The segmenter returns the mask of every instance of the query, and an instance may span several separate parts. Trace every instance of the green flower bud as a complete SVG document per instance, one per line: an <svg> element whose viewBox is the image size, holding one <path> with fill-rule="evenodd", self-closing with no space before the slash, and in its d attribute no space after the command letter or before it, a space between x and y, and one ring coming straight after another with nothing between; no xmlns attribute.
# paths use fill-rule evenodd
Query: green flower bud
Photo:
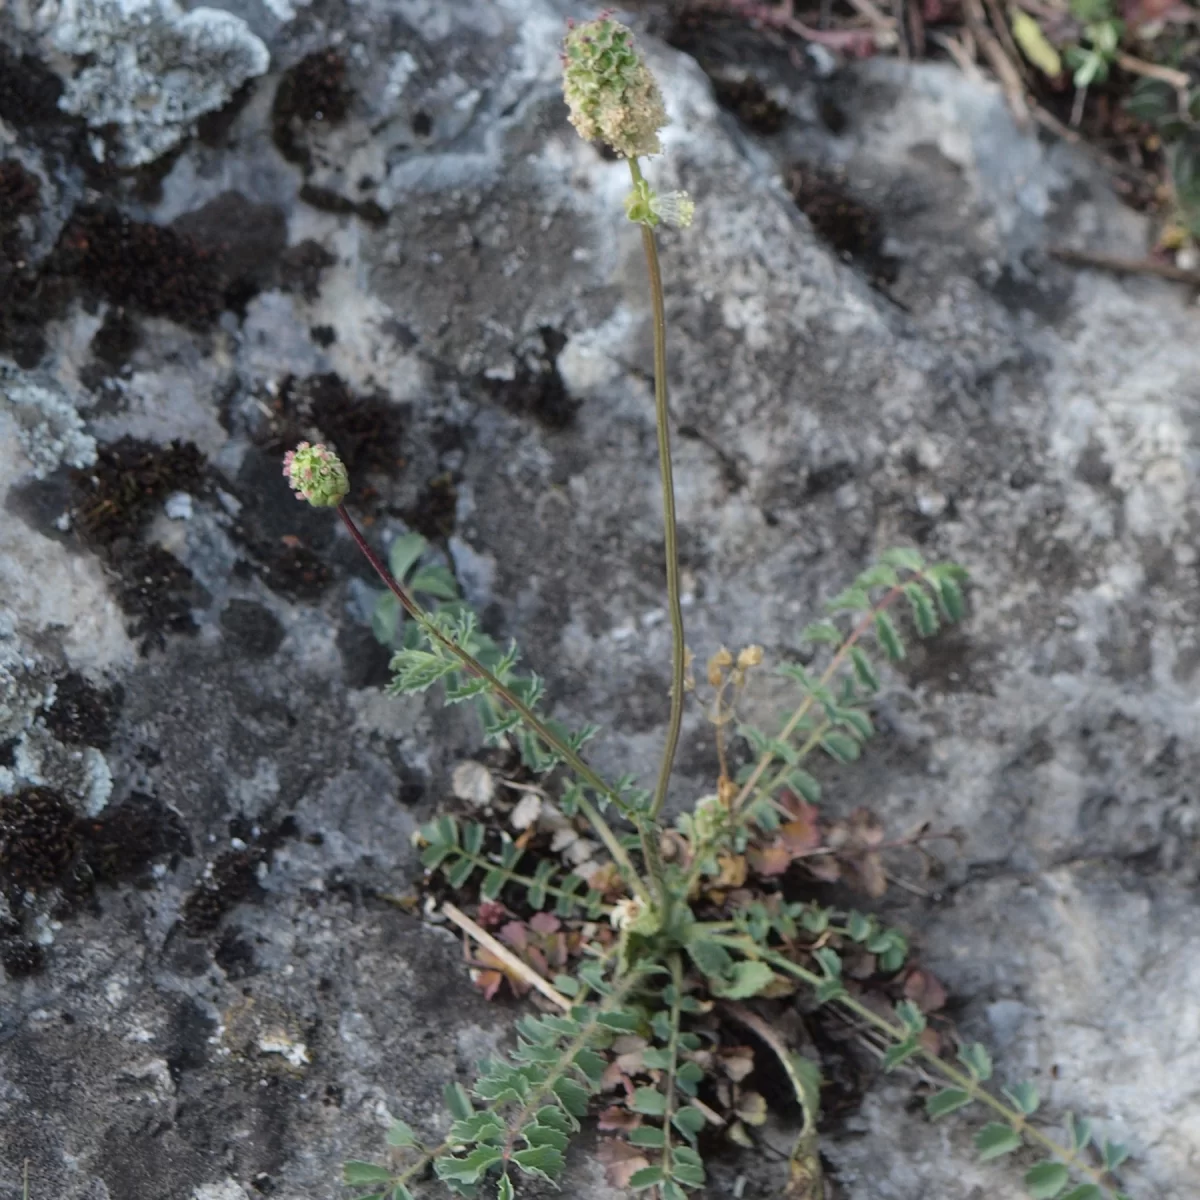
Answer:
<svg viewBox="0 0 1200 1200"><path fill-rule="evenodd" d="M341 503L349 489L348 473L343 463L331 449L322 444L311 445L307 442L301 442L294 451L290 451L285 455L283 472L293 490L297 492L297 499L305 500L317 507L334 507Z"/></svg>
<svg viewBox="0 0 1200 1200"><path fill-rule="evenodd" d="M601 140L627 159L661 152L658 131L668 123L658 84L635 48L631 30L604 14L595 20L571 27L564 42L563 60L564 92L572 123L585 140Z"/></svg>
<svg viewBox="0 0 1200 1200"><path fill-rule="evenodd" d="M656 193L644 179L639 179L625 202L626 214L631 221L654 227L662 223L680 228L687 228L691 224L696 206L686 192Z"/></svg>

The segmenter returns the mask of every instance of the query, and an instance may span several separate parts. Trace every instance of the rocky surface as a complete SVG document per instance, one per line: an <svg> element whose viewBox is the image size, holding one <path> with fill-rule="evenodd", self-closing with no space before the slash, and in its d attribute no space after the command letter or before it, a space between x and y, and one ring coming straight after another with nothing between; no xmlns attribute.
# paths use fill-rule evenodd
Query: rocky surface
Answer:
<svg viewBox="0 0 1200 1200"><path fill-rule="evenodd" d="M439 1090L505 1036L510 1014L466 987L456 940L387 902L417 877L410 834L444 794L449 768L477 745L469 715L382 696L387 654L370 637L368 575L333 520L293 501L279 472L281 449L304 434L329 437L351 460L357 506L378 545L408 527L432 537L494 632L518 636L563 719L602 721L599 766L649 773L662 734L666 663L645 289L636 233L622 222L625 170L575 139L556 94L556 44L567 9L544 0L475 4L231 1L217 13L128 1L9 7L0 17L0 485L8 518L0 525L0 962L0 1195L17 1197L26 1158L32 1194L68 1200L333 1196L339 1161L375 1152L391 1114L437 1131ZM1083 154L1015 130L998 94L945 68L792 60L732 32L659 21L651 47L675 121L655 177L698 198L694 230L664 238L689 639L697 650L756 639L780 657L818 604L882 548L901 541L966 563L975 579L965 630L915 651L880 703L881 735L861 765L825 772L831 804L870 803L897 830L925 821L966 831L929 893L894 909L948 987L960 1026L993 1044L1003 1077L1035 1076L1053 1111L1082 1111L1132 1146L1131 1195L1185 1200L1200 1171L1200 946L1196 930L1200 377L1196 308L1171 285L1069 272L1045 256L1056 241L1138 253L1146 230ZM1015 1172L971 1165L969 1121L934 1127L906 1111L913 1084L891 1079L831 1123L824 1147L841 1195L856 1200L1019 1196ZM165 45L181 60L142 103L104 87L126 21L146 22L147 71ZM700 718L689 722L675 798L709 786L715 757ZM768 1156L721 1163L721 1187L746 1172L751 1196L780 1186ZM580 1152L568 1192L605 1196L596 1167ZM760 717L784 702L770 685L752 699Z"/></svg>

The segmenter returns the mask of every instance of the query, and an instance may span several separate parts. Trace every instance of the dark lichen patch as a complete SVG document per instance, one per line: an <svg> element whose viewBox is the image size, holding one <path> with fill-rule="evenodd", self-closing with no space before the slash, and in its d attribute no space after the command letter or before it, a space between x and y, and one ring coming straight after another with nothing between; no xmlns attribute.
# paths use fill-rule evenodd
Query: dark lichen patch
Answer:
<svg viewBox="0 0 1200 1200"><path fill-rule="evenodd" d="M67 224L55 253L57 273L76 279L83 291L198 330L210 327L224 309L222 272L218 254L170 228L136 221L110 207L80 206Z"/></svg>
<svg viewBox="0 0 1200 1200"><path fill-rule="evenodd" d="M41 186L37 177L28 171L15 159L0 161L0 237L7 235L17 224L21 216L35 212L39 206Z"/></svg>
<svg viewBox="0 0 1200 1200"><path fill-rule="evenodd" d="M39 973L45 969L46 955L43 946L19 936L0 938L0 963L6 975L11 979L25 978Z"/></svg>
<svg viewBox="0 0 1200 1200"><path fill-rule="evenodd" d="M141 793L133 793L125 800L104 810L98 817L80 820L77 827L82 846L82 859L94 882L109 885L125 881L148 882L148 869L156 860L175 855L190 856L193 852L191 838L180 816L156 797Z"/></svg>
<svg viewBox="0 0 1200 1200"><path fill-rule="evenodd" d="M309 164L311 152L306 144L306 127L311 124L338 124L347 114L353 94L346 84L346 61L336 49L326 49L309 55L286 72L280 80L272 107L272 135L277 148L289 161L304 165Z"/></svg>
<svg viewBox="0 0 1200 1200"><path fill-rule="evenodd" d="M0 799L0 875L10 884L21 890L51 885L64 878L75 859L80 845L74 809L62 795L50 788L32 787Z"/></svg>
<svg viewBox="0 0 1200 1200"><path fill-rule="evenodd" d="M798 207L809 220L817 236L844 259L862 267L875 284L893 283L897 275L897 263L883 252L884 228L878 214L853 194L839 174L814 165L800 164L792 168L787 180L788 189Z"/></svg>
<svg viewBox="0 0 1200 1200"><path fill-rule="evenodd" d="M99 449L96 465L71 473L71 513L80 541L100 552L115 583L114 592L122 611L132 618L132 635L145 638L144 645L162 644L163 634L193 630L192 608L203 603L206 595L183 564L162 547L142 545L137 539L165 497L175 491L199 492L204 482L204 458L193 444L176 441L163 447L127 437Z"/></svg>
<svg viewBox="0 0 1200 1200"><path fill-rule="evenodd" d="M201 116L196 124L196 135L200 142L215 149L223 144L237 118L252 98L256 89L257 80L251 79L242 85L221 108Z"/></svg>
<svg viewBox="0 0 1200 1200"><path fill-rule="evenodd" d="M257 660L268 658L278 650L285 636L283 627L277 618L263 605L248 600L234 599L229 602L221 614L220 622L226 641L238 655Z"/></svg>
<svg viewBox="0 0 1200 1200"><path fill-rule="evenodd" d="M208 1060L210 1042L217 1025L217 1021L191 997L186 997L178 1004L171 1018L169 1040L166 1058L167 1066L173 1080L177 1083L185 1071L193 1070L203 1067Z"/></svg>
<svg viewBox="0 0 1200 1200"><path fill-rule="evenodd" d="M88 545L110 548L118 539L136 537L166 497L174 491L198 492L203 484L205 459L193 444L176 440L166 447L124 436L119 441L98 448L96 463L91 467L75 471L72 476L72 514L75 527Z"/></svg>
<svg viewBox="0 0 1200 1200"><path fill-rule="evenodd" d="M94 335L89 348L97 362L112 371L116 371L130 359L140 344L140 333L128 310L122 306L114 306L109 308L100 327Z"/></svg>
<svg viewBox="0 0 1200 1200"><path fill-rule="evenodd" d="M272 590L298 600L309 601L318 599L330 585L334 578L332 570L322 557L310 548L303 545L284 545L264 561L262 571L263 579Z"/></svg>
<svg viewBox="0 0 1200 1200"><path fill-rule="evenodd" d="M235 190L221 193L199 208L177 218L170 228L213 257L219 277L225 308L242 313L248 301L275 282L279 262L287 246L287 216L278 205L254 203Z"/></svg>
<svg viewBox="0 0 1200 1200"><path fill-rule="evenodd" d="M242 901L259 897L262 893L258 880L261 865L269 862L275 849L286 839L298 836L300 832L293 817L285 816L274 827L257 830L246 818L234 818L229 824L230 836L239 840L235 847L223 853L210 864L201 879L185 899L182 911L182 929L191 937L205 936L215 931L225 913Z"/></svg>
<svg viewBox="0 0 1200 1200"><path fill-rule="evenodd" d="M356 397L337 374L327 373L303 378L288 377L281 388L280 405L285 424L291 428L284 439L290 443L305 430L312 430L335 448L349 470L352 480L368 472L395 473L403 464L401 446L404 430L404 415L400 409L382 396Z"/></svg>
<svg viewBox="0 0 1200 1200"><path fill-rule="evenodd" d="M65 119L58 105L63 88L62 79L32 56L13 54L7 47L0 45L0 119L20 130L61 124Z"/></svg>
<svg viewBox="0 0 1200 1200"><path fill-rule="evenodd" d="M781 132L787 122L788 110L771 97L762 83L753 76L734 78L718 76L712 80L717 101L722 107L731 112L744 127L757 134L768 136Z"/></svg>
<svg viewBox="0 0 1200 1200"><path fill-rule="evenodd" d="M539 331L541 344L518 358L513 378L504 380L485 378L483 382L487 392L516 414L530 416L549 429L558 430L568 427L573 421L578 404L569 394L557 366L557 360L568 339L564 334L550 326L542 326Z"/></svg>
<svg viewBox="0 0 1200 1200"><path fill-rule="evenodd" d="M443 472L427 482L415 504L403 512L406 522L416 531L431 540L446 539L452 535L456 527L458 491L454 475L450 472Z"/></svg>
<svg viewBox="0 0 1200 1200"><path fill-rule="evenodd" d="M281 290L298 294L308 301L315 301L319 295L322 272L336 262L335 256L314 240L306 239L285 250L280 259L278 276Z"/></svg>
<svg viewBox="0 0 1200 1200"><path fill-rule="evenodd" d="M110 746L123 698L123 690L118 684L112 688L99 688L78 672L70 672L56 681L54 700L40 714L47 728L61 742L68 745L92 746L106 751Z"/></svg>
<svg viewBox="0 0 1200 1200"><path fill-rule="evenodd" d="M945 693L971 693L989 696L995 695L990 679L989 665L986 658L969 638L956 629L949 629L930 639L908 639L909 654L903 665L905 675L911 683Z"/></svg>
<svg viewBox="0 0 1200 1200"><path fill-rule="evenodd" d="M0 352L9 353L23 368L35 365L44 354L45 342L42 329L46 321L61 311L70 287L66 281L45 272L33 263L27 236L27 219L35 214L40 206L41 181L15 160L0 161L0 297Z"/></svg>
<svg viewBox="0 0 1200 1200"><path fill-rule="evenodd" d="M163 646L166 633L189 633L195 630L195 622L192 610L205 602L207 596L186 566L162 547L121 542L111 548L108 558L109 566L117 575L115 597L123 612L132 619L131 636L142 638L143 653L152 645Z"/></svg>
<svg viewBox="0 0 1200 1200"><path fill-rule="evenodd" d="M229 850L215 860L206 876L189 894L184 902L182 913L183 927L190 936L203 936L215 931L225 913L239 903L259 893L258 866L267 858L267 853L262 847L256 846L241 850Z"/></svg>
<svg viewBox="0 0 1200 1200"><path fill-rule="evenodd" d="M240 980L258 973L253 946L241 930L230 928L223 932L214 951L214 960L229 980Z"/></svg>
<svg viewBox="0 0 1200 1200"><path fill-rule="evenodd" d="M342 677L346 687L356 690L381 688L391 680L389 665L392 652L378 641L370 629L356 622L345 624L338 632L337 645L342 661Z"/></svg>

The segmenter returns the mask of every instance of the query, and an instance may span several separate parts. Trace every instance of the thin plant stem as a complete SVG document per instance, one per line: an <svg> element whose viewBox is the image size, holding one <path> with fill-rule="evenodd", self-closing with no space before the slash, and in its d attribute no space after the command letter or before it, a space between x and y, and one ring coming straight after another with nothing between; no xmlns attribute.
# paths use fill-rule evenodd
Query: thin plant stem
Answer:
<svg viewBox="0 0 1200 1200"><path fill-rule="evenodd" d="M1016 1132L1025 1135L1109 1194L1115 1194L1106 1172L1096 1169L1027 1120L1026 1116L1005 1104L984 1087L970 1074L947 1062L922 1044L918 1044L917 1054L946 1080L995 1112ZM758 958L816 988L826 981L821 976L800 966L776 951L761 946L746 937L717 934L712 940L749 956ZM909 1035L907 1030L895 1025L844 991L832 1001L889 1037L892 1042L903 1043Z"/></svg>
<svg viewBox="0 0 1200 1200"><path fill-rule="evenodd" d="M480 662L441 631L406 589L399 584L368 542L344 505L339 503L337 511L356 544L377 574L405 610L429 636L450 651L472 675L484 680L495 694L519 714L527 726L551 749L556 752L587 785L622 808L623 803L618 793L608 784L562 739L552 730L516 695ZM591 825L623 872L631 888L647 903L651 899L624 847L612 829L592 803L584 796L578 798L578 808Z"/></svg>
<svg viewBox="0 0 1200 1200"><path fill-rule="evenodd" d="M674 486L670 442L664 292L655 236L650 225L642 223L641 232L648 271L653 315L655 410L661 481L668 607L672 637L672 676L668 727L658 778L649 813L651 821L656 821L664 805L680 736L685 690L686 655L684 623L682 612ZM628 162L635 187L644 180L637 159L632 157Z"/></svg>
<svg viewBox="0 0 1200 1200"><path fill-rule="evenodd" d="M673 951L669 958L672 983L672 1000L670 1014L670 1032L667 1050L669 1059L664 1091L665 1101L663 1120L664 1139L663 1156L663 1168L666 1175L671 1175L672 1156L671 1125L675 1114L676 1082L678 1063L680 1027L684 980L682 956L678 951Z"/></svg>

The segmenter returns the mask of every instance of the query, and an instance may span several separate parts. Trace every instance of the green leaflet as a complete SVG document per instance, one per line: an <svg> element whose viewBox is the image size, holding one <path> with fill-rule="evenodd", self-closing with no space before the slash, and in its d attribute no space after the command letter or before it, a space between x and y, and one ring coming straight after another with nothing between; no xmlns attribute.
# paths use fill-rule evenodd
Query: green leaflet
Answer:
<svg viewBox="0 0 1200 1200"><path fill-rule="evenodd" d="M1061 1163L1048 1161L1036 1165L1027 1172L1024 1178L1025 1185L1030 1194L1031 1200L1053 1200L1069 1182L1069 1172L1067 1167Z"/></svg>
<svg viewBox="0 0 1200 1200"><path fill-rule="evenodd" d="M1022 1145L1022 1137L1008 1125L1000 1122L993 1122L984 1126L975 1136L975 1145L981 1161L988 1161L1015 1151Z"/></svg>
<svg viewBox="0 0 1200 1200"><path fill-rule="evenodd" d="M972 1102L972 1097L967 1091L957 1088L946 1088L927 1098L925 1106L927 1112L932 1120L948 1114L968 1105Z"/></svg>

